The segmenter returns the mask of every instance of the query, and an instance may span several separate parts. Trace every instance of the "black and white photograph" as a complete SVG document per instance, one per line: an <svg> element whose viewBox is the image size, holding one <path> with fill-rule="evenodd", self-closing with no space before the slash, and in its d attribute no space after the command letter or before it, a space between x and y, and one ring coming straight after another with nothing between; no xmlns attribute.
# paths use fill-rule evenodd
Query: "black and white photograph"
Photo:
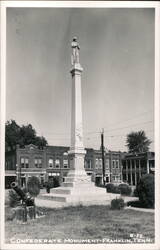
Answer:
<svg viewBox="0 0 160 250"><path fill-rule="evenodd" d="M159 207L159 147L159 127L159 74L156 69L159 64L157 44L157 15L159 7L158 3L150 1L147 6L137 3L130 6L125 3L112 3L80 2L49 2L37 1L33 3L13 2L8 4L3 2L3 11L1 17L3 21L2 44L2 53L1 102L2 106L1 123L1 228L1 237L2 249L58 249L62 247L105 247L123 247L127 249L159 249L159 228L160 224Z"/></svg>

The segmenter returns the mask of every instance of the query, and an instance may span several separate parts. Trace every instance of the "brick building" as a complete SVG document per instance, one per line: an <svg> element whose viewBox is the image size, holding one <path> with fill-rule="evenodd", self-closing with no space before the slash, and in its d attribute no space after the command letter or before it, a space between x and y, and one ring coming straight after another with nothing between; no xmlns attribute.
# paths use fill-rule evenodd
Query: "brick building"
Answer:
<svg viewBox="0 0 160 250"><path fill-rule="evenodd" d="M57 146L47 146L40 150L37 146L31 144L24 147L25 148L16 147L15 150L6 152L5 161L5 182L6 188L9 187L11 182L16 180L20 182L22 186L26 184L29 178L34 175L38 177L42 185L47 181L50 180L54 181L56 178L60 182L62 182L70 169L72 162L72 156L68 154L69 147ZM84 166L86 171L88 175L91 175L91 179L99 186L102 182L102 156L100 150L95 150L91 148L86 148L85 162ZM122 156L121 152L110 151L105 153L105 172L106 182L120 182L122 179Z"/></svg>

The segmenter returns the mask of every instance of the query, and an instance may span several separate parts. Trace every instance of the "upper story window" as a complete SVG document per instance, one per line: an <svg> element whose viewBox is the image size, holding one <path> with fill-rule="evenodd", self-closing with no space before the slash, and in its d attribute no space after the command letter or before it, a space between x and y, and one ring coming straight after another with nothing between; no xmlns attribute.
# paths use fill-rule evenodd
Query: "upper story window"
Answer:
<svg viewBox="0 0 160 250"><path fill-rule="evenodd" d="M99 162L98 158L96 158L95 164L95 168L98 168Z"/></svg>
<svg viewBox="0 0 160 250"><path fill-rule="evenodd" d="M40 158L35 158L34 163L35 163L35 167L38 168L42 168L42 159Z"/></svg>
<svg viewBox="0 0 160 250"><path fill-rule="evenodd" d="M95 166L98 170L98 168L102 168L102 159L100 158L96 158L96 165Z"/></svg>
<svg viewBox="0 0 160 250"><path fill-rule="evenodd" d="M99 162L99 166L101 169L102 165L102 159L100 157Z"/></svg>
<svg viewBox="0 0 160 250"><path fill-rule="evenodd" d="M63 166L64 168L68 168L68 159L63 159Z"/></svg>
<svg viewBox="0 0 160 250"><path fill-rule="evenodd" d="M92 163L91 159L86 159L85 162L85 168L90 169L92 168Z"/></svg>
<svg viewBox="0 0 160 250"><path fill-rule="evenodd" d="M109 158L108 160L107 158L105 163L107 163L105 165L107 170L108 168L109 170Z"/></svg>
<svg viewBox="0 0 160 250"><path fill-rule="evenodd" d="M53 168L53 159L51 157L48 162L48 164L49 168Z"/></svg>
<svg viewBox="0 0 160 250"><path fill-rule="evenodd" d="M112 160L112 168L115 168L115 160Z"/></svg>
<svg viewBox="0 0 160 250"><path fill-rule="evenodd" d="M119 168L119 160L116 160L116 168Z"/></svg>
<svg viewBox="0 0 160 250"><path fill-rule="evenodd" d="M56 168L60 168L60 159L58 157L55 161L55 166Z"/></svg>
<svg viewBox="0 0 160 250"><path fill-rule="evenodd" d="M21 157L20 161L21 167L22 168L29 168L29 159L27 158Z"/></svg>

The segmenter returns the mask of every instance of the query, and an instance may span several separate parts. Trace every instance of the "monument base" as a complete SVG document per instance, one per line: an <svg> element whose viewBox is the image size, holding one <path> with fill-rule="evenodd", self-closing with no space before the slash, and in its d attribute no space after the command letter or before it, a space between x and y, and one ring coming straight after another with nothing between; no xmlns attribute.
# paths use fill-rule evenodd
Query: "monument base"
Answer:
<svg viewBox="0 0 160 250"><path fill-rule="evenodd" d="M107 193L105 188L96 187L94 182L91 182L91 177L87 175L83 167L83 169L82 169L76 169L70 170L61 187L59 187L51 189L51 193L41 194L40 194L36 200L36 205L38 206L55 207L60 207L72 205L85 205L110 204L111 199L116 197L119 197L119 195L115 194L114 195Z"/></svg>

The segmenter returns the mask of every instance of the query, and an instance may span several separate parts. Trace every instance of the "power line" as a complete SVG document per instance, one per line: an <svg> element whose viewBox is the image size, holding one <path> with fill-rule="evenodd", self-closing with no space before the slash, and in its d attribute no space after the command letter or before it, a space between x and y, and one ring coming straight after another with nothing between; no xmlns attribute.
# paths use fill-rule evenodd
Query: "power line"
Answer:
<svg viewBox="0 0 160 250"><path fill-rule="evenodd" d="M131 124L133 125L123 127L111 129L109 130L105 130L105 132L110 131L118 130L126 128L128 128L139 125L144 124L153 123L152 119L151 121L143 122L144 123Z"/></svg>
<svg viewBox="0 0 160 250"><path fill-rule="evenodd" d="M111 131L118 130L126 128L131 128L129 127L133 128L131 127L143 124L153 123L153 122L151 119L150 121L137 123L136 124L132 124L128 126L113 128L115 129L108 129L103 132L106 132ZM95 131L86 133L87 134L99 134L102 132L98 131L93 132Z"/></svg>
<svg viewBox="0 0 160 250"><path fill-rule="evenodd" d="M105 129L105 132L110 131L116 130L120 129L127 128L134 126L136 126L142 124L152 123L154 121L150 120L152 121L142 122L138 123L129 125L130 126L119 127L112 129L108 129L108 126L106 131ZM67 133L61 132L46 132L44 133L43 131L43 134L48 134L60 136L68 135L72 134L69 132L65 132ZM84 134L99 134L102 132L95 130L94 131L84 132ZM130 119L122 121L123 122L118 122L119 124L130 120L132 120L135 118L130 118ZM148 113L151 111L146 111L146 112L136 115L139 116L146 113ZM109 126L111 125L118 124L116 123L112 123L114 124L110 124Z"/></svg>
<svg viewBox="0 0 160 250"><path fill-rule="evenodd" d="M116 135L104 135L105 138L112 138L116 139L118 137L125 137L128 135L126 134L118 134ZM68 137L59 138L51 137L47 137L49 141L50 140L55 140L56 141L61 140L65 141L70 140L70 137L66 138ZM98 140L99 138L99 136L93 137L85 137L84 135L84 140L89 141ZM145 132L154 132L154 130L145 130Z"/></svg>
<svg viewBox="0 0 160 250"><path fill-rule="evenodd" d="M125 122L133 120L137 117L142 116L148 113L152 113L153 109L151 109L151 110L143 112L138 114L133 117L132 115L132 117L127 119L128 120L119 121L119 122L109 124L109 126L112 126L117 124L118 123L118 124L125 123ZM85 132L88 133L100 133L100 130L99 132L95 131L91 132Z"/></svg>
<svg viewBox="0 0 160 250"><path fill-rule="evenodd" d="M109 124L109 126L112 126L118 123L119 124L129 121L133 120L137 117L142 116L145 114L150 113L152 113L153 109L149 110L151 111L146 111L142 113L140 113L136 115L133 117L133 116L130 118L129 118L126 120L121 121L114 123Z"/></svg>

